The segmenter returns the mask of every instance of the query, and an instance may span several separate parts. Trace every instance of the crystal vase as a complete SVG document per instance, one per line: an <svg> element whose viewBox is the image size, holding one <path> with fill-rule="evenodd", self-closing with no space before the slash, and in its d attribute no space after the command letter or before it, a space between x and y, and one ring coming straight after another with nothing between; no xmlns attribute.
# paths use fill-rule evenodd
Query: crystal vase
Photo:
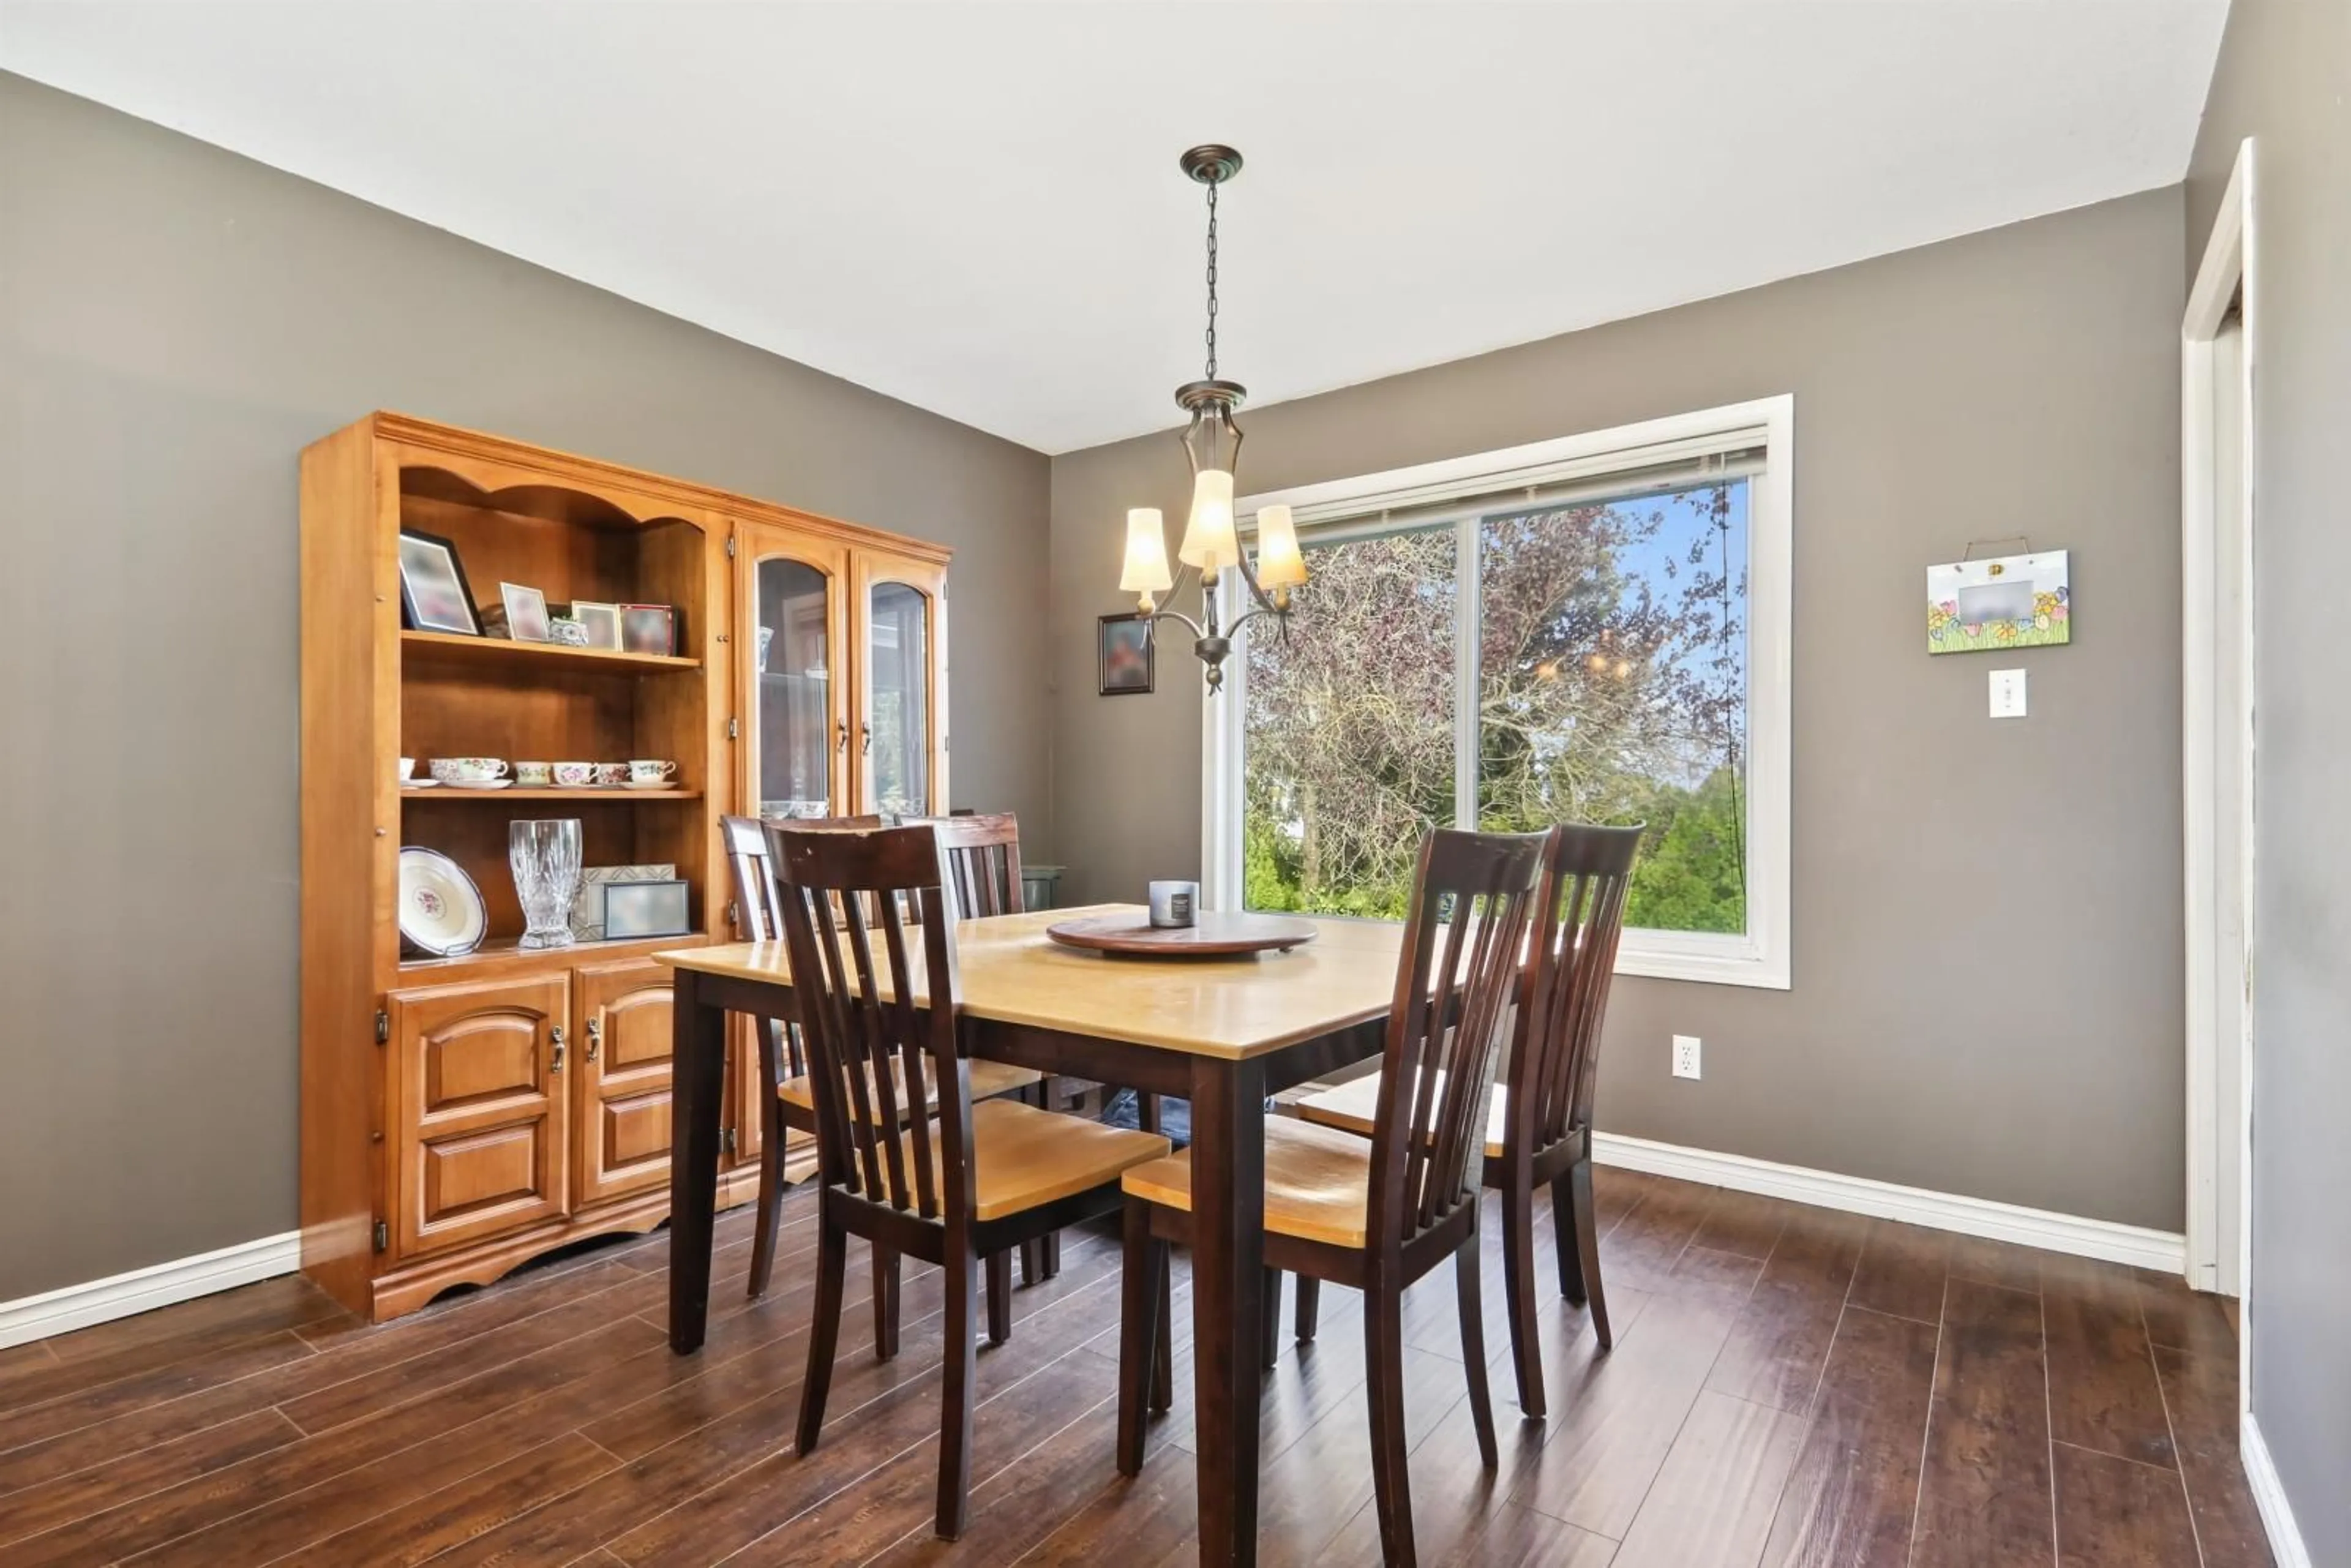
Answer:
<svg viewBox="0 0 2351 1568"><path fill-rule="evenodd" d="M570 945L573 941L569 916L581 880L581 824L578 819L560 820L515 821L510 825L508 861L527 926L518 945L523 949L543 949Z"/></svg>

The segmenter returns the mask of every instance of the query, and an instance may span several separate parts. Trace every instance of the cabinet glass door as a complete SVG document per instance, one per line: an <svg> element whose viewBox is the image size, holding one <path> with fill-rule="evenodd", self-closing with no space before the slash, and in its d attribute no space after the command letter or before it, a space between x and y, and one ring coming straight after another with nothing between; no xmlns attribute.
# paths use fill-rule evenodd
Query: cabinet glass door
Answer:
<svg viewBox="0 0 2351 1568"><path fill-rule="evenodd" d="M832 616L836 575L793 556L768 556L757 560L751 653L756 696L752 798L760 817L837 815L835 757L844 737L835 716Z"/></svg>
<svg viewBox="0 0 2351 1568"><path fill-rule="evenodd" d="M932 664L931 598L914 586L893 580L873 581L867 606L865 666L867 731L864 743L866 793L871 809L886 813L927 814L931 809Z"/></svg>

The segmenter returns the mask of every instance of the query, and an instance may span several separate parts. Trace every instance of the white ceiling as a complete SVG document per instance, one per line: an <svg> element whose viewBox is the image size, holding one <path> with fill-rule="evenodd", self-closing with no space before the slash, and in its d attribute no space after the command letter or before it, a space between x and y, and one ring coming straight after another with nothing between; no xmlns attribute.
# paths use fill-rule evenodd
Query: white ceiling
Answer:
<svg viewBox="0 0 2351 1568"><path fill-rule="evenodd" d="M2178 181L2184 172L2223 25L2227 0L1594 0L1546 4L881 4L385 0L0 0L0 64L1049 453L1176 423L1171 388L1200 374L1202 193L1176 171L1177 152L1206 139L1238 145L1249 167L1225 194L1222 369L1263 404Z"/></svg>

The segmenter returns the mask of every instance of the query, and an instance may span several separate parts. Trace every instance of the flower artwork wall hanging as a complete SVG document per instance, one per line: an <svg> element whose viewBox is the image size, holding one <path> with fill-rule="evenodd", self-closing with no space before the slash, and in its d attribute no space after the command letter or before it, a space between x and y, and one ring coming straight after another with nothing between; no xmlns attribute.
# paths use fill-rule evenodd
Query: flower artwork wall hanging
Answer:
<svg viewBox="0 0 2351 1568"><path fill-rule="evenodd" d="M2017 648L2061 645L2070 642L2072 612L2067 550L1976 559L1928 568L1928 651L1932 654L2004 651Z"/></svg>

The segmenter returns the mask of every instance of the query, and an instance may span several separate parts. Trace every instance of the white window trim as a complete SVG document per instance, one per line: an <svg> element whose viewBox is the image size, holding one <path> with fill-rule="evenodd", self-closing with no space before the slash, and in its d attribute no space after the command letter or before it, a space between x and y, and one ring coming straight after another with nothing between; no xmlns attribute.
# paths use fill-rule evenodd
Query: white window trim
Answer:
<svg viewBox="0 0 2351 1568"><path fill-rule="evenodd" d="M1748 931L1740 936L1626 928L1619 946L1618 974L1777 989L1791 989L1792 515L1794 398L1782 395L1411 467L1244 497L1236 503L1237 517L1249 520L1264 506L1287 503L1303 523L1378 505L1499 487L1524 474L1555 480L1583 471L1604 473L1635 451L1676 444L1703 444L1761 428L1767 455L1764 471L1750 481L1748 790L1749 808ZM1226 689L1203 702L1203 903L1209 909L1239 908L1242 894L1242 719L1247 700L1247 628L1227 664ZM1248 596L1236 573L1228 571L1224 601L1239 606ZM1311 614L1302 617L1292 635L1313 635Z"/></svg>

